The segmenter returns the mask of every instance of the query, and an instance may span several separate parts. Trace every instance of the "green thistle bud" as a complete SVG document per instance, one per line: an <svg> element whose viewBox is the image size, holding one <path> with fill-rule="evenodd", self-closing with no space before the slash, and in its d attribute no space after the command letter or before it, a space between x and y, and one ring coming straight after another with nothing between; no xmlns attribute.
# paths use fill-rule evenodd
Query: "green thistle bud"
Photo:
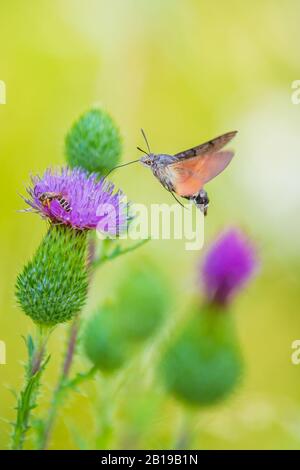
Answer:
<svg viewBox="0 0 300 470"><path fill-rule="evenodd" d="M112 372L123 366L129 357L135 352L139 342L146 339L155 332L161 323L166 310L166 290L162 281L157 275L148 268L140 268L130 269L118 288L116 297L118 301L113 305L106 305L97 310L87 323L84 334L83 342L86 355L94 365L103 371Z"/></svg>
<svg viewBox="0 0 300 470"><path fill-rule="evenodd" d="M113 307L107 305L97 310L93 316L88 321L84 332L83 341L84 348L87 356L94 365L103 371L112 372L121 367L126 360L128 351L128 346L123 337L115 310Z"/></svg>
<svg viewBox="0 0 300 470"><path fill-rule="evenodd" d="M26 315L30 316L35 323L47 326L52 326L69 320L81 310L86 300L88 283L86 263L86 248L87 232L78 230L62 225L52 225L38 248L33 260L28 263L18 277L16 287L16 294L18 302Z"/></svg>
<svg viewBox="0 0 300 470"><path fill-rule="evenodd" d="M161 324L164 318L167 309L168 297L166 284L155 271L148 266L132 267L126 274L126 276L120 284L117 292L118 306L118 316L124 336L131 341L142 341L154 334Z"/></svg>
<svg viewBox="0 0 300 470"><path fill-rule="evenodd" d="M161 365L162 370L168 390L181 400L194 405L211 405L224 399L234 390L241 377L243 365L239 347L235 335L233 326L228 313L212 310L212 307L207 307L205 311L199 312L191 318L185 328L174 341L166 352Z"/></svg>
<svg viewBox="0 0 300 470"><path fill-rule="evenodd" d="M98 109L94 109L84 113L73 126L66 137L65 146L65 152L68 163L72 167L81 167L89 172L98 172L102 174L115 167L118 163L122 148L121 140L119 132L111 117L105 111Z"/></svg>

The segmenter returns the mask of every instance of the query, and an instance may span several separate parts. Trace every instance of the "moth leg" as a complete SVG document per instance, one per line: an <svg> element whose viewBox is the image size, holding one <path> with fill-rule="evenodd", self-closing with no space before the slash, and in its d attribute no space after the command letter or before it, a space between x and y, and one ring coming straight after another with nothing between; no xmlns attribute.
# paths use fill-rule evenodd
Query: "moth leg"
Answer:
<svg viewBox="0 0 300 470"><path fill-rule="evenodd" d="M171 190L170 192L171 194L176 201L185 209L187 209L175 195Z"/></svg>
<svg viewBox="0 0 300 470"><path fill-rule="evenodd" d="M209 198L207 192L203 189L201 189L198 193L192 196L185 196L185 198L194 202L197 208L198 207L201 211L206 217L207 213L207 212L209 204Z"/></svg>

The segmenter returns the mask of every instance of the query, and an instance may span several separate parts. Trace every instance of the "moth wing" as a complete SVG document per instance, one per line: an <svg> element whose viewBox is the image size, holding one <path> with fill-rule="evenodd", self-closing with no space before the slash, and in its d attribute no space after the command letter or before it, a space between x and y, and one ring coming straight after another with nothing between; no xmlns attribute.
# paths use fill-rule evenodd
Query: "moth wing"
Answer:
<svg viewBox="0 0 300 470"><path fill-rule="evenodd" d="M233 157L234 153L230 151L221 151L219 152L211 153L187 159L168 165L168 171L170 176L176 193L181 196L192 196L199 192L199 190L203 188L204 185L220 173L227 167Z"/></svg>
<svg viewBox="0 0 300 470"><path fill-rule="evenodd" d="M209 153L214 153L220 150L230 141L234 138L238 131L233 131L224 134L213 139L200 145L181 152L176 154L175 156L180 159L187 159L208 154Z"/></svg>

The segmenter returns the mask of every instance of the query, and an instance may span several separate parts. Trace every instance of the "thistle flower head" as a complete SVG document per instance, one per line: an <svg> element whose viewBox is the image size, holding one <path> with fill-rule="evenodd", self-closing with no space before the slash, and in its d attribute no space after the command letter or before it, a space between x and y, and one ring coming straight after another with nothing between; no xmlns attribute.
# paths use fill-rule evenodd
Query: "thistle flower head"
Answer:
<svg viewBox="0 0 300 470"><path fill-rule="evenodd" d="M114 190L114 185L103 178L99 180L95 174L89 174L83 170L78 168L72 169L64 168L60 170L55 170L47 169L42 177L36 176L32 177L32 187L26 189L31 197L25 200L31 207L42 215L55 223L64 224L80 230L87 229L97 229L109 235L114 235L118 234L126 228L128 219L128 205L124 200L123 192Z"/></svg>
<svg viewBox="0 0 300 470"><path fill-rule="evenodd" d="M256 270L258 264L255 249L252 243L242 231L236 228L231 228L221 233L218 238L210 247L201 266L201 277L207 299L211 302L221 305L227 305L232 298L247 282Z"/></svg>
<svg viewBox="0 0 300 470"><path fill-rule="evenodd" d="M102 109L92 109L82 115L77 122L73 125L66 138L65 145L65 152L68 163L71 167L81 167L85 169L89 172L95 172L103 175L116 166L119 161L122 148L121 138L118 129L110 115Z"/></svg>

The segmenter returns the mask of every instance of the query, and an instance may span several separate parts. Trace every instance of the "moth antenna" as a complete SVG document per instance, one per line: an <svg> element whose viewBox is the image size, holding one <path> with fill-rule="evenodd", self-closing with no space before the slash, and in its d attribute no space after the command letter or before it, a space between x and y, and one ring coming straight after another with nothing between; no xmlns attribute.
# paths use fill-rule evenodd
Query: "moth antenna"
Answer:
<svg viewBox="0 0 300 470"><path fill-rule="evenodd" d="M146 151L139 147L137 147L137 149L147 155L149 154L146 152Z"/></svg>
<svg viewBox="0 0 300 470"><path fill-rule="evenodd" d="M149 145L148 140L145 133L143 129L141 129L141 132L146 143L148 150L149 154L151 154L150 146Z"/></svg>

